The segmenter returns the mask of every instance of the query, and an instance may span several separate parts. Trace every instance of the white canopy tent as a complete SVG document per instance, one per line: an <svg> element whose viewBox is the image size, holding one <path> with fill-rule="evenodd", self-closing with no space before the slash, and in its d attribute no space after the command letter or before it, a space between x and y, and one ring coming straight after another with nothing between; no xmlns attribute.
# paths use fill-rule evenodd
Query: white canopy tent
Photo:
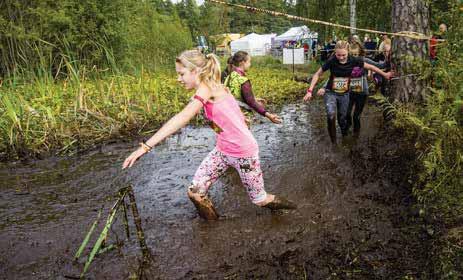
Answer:
<svg viewBox="0 0 463 280"><path fill-rule="evenodd" d="M274 42L276 43L280 43L284 41L296 41L306 39L312 39L319 36L318 35L317 33L311 32L309 28L308 27L304 25L304 26L293 27L284 33L276 37L275 36Z"/></svg>
<svg viewBox="0 0 463 280"><path fill-rule="evenodd" d="M238 51L245 51L252 56L262 56L267 54L271 48L272 40L277 34L264 34L262 35L254 33L251 33L237 40L232 41L230 44L232 55Z"/></svg>

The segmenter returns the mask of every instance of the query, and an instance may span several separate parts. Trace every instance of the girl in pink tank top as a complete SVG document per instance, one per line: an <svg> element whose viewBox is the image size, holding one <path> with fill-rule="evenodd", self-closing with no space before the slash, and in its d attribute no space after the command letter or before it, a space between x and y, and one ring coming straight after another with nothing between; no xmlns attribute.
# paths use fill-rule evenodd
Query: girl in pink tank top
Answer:
<svg viewBox="0 0 463 280"><path fill-rule="evenodd" d="M130 167L144 154L151 151L157 144L184 126L197 114L203 109L205 117L209 120L216 133L217 145L202 162L194 176L192 184L188 189L188 195L196 207L201 217L208 219L217 219L218 215L207 195L209 187L230 167L236 168L251 200L254 204L274 210L281 209L292 209L297 208L293 203L268 193L264 189L263 175L261 170L257 143L247 126L243 115L237 102L231 94L220 82L220 65L216 56L212 54L204 55L196 50L190 50L182 53L176 60L176 70L178 74L178 80L186 89L195 91L192 101L179 113L172 118L163 126L145 143L140 143L140 147L129 156L123 163L123 168Z"/></svg>
<svg viewBox="0 0 463 280"><path fill-rule="evenodd" d="M224 154L235 157L244 157L253 156L258 154L258 147L257 143L245 122L245 118L239 107L238 103L233 96L229 93L227 88L227 92L221 100L214 102L206 101L197 95L193 97L204 105L204 113L205 117L215 124L219 129L217 135L217 149Z"/></svg>

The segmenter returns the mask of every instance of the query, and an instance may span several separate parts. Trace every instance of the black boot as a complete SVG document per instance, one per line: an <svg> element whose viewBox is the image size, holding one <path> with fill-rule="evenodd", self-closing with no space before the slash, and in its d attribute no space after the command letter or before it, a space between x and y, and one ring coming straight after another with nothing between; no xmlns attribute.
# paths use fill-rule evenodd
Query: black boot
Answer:
<svg viewBox="0 0 463 280"><path fill-rule="evenodd" d="M348 114L346 120L346 131L348 131L352 125L352 118L350 114ZM355 121L354 122L355 124Z"/></svg>
<svg viewBox="0 0 463 280"><path fill-rule="evenodd" d="M353 131L356 135L357 134L360 132L360 119L359 117L355 118L354 116L354 121Z"/></svg>
<svg viewBox="0 0 463 280"><path fill-rule="evenodd" d="M327 120L328 126L328 130L331 141L334 144L336 144L336 119L334 118Z"/></svg>
<svg viewBox="0 0 463 280"><path fill-rule="evenodd" d="M294 203L284 198L277 196L275 196L274 200L270 202L263 206L272 210L289 209L297 209L297 205Z"/></svg>

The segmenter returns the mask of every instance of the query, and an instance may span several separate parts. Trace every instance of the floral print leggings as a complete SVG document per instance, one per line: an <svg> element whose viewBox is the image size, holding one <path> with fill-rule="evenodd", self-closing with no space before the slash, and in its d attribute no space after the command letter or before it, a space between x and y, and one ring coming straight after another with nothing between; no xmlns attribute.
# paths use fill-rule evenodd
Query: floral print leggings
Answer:
<svg viewBox="0 0 463 280"><path fill-rule="evenodd" d="M249 157L239 158L226 155L221 152L215 147L202 162L194 176L193 185L200 194L206 194L210 186L231 166L237 170L250 198L253 203L259 203L265 200L267 194L264 188L263 176L258 155Z"/></svg>

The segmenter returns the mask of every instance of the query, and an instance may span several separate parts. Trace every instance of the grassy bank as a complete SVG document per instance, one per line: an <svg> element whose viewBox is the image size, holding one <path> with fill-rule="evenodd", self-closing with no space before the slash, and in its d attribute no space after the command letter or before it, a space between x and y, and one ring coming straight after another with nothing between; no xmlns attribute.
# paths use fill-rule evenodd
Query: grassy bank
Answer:
<svg viewBox="0 0 463 280"><path fill-rule="evenodd" d="M46 77L34 78L31 82L19 84L6 81L0 87L2 94L0 100L0 153L3 158L19 158L34 155L56 153L65 154L113 139L124 137L133 137L158 127L181 109L188 101L191 95L177 84L175 73L170 69L154 73L140 72L134 75L104 75L97 78L85 78L90 76L95 77L94 73L74 75L69 79L58 81ZM292 72L283 66L275 67L278 63L270 65L266 62L254 64L249 74L256 96L264 98L271 104L280 104L294 99L307 85L292 81Z"/></svg>

